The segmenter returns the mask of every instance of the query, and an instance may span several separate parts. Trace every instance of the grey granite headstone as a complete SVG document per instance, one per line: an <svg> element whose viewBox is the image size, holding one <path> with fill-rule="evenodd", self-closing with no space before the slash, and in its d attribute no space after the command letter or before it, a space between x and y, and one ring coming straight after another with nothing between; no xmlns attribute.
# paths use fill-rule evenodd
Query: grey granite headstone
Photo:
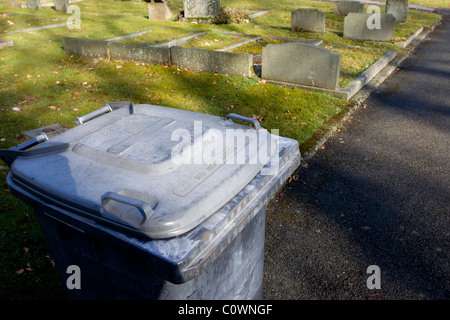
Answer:
<svg viewBox="0 0 450 320"><path fill-rule="evenodd" d="M387 0L386 5L386 13L391 13L396 19L396 23L404 22L406 21L408 16L408 12L409 0Z"/></svg>
<svg viewBox="0 0 450 320"><path fill-rule="evenodd" d="M26 4L28 9L35 10L41 9L41 5L40 0L27 0L27 3Z"/></svg>
<svg viewBox="0 0 450 320"><path fill-rule="evenodd" d="M364 4L358 1L350 0L342 0L344 1L339 1L335 2L335 5L334 14L340 16L347 16L349 12L350 13L363 13L364 11Z"/></svg>
<svg viewBox="0 0 450 320"><path fill-rule="evenodd" d="M269 44L263 48L262 57L262 78L264 79L297 84L314 87L330 89L336 89L338 85L340 67L341 55L337 52L325 49L314 45L301 43L285 43L283 44Z"/></svg>
<svg viewBox="0 0 450 320"><path fill-rule="evenodd" d="M379 13L379 22L379 26L373 26L371 23L373 19L378 13L349 13L344 20L344 30L343 37L355 40L379 40L388 41L393 39L395 28L395 17L391 14L383 13Z"/></svg>
<svg viewBox="0 0 450 320"><path fill-rule="evenodd" d="M326 14L318 9L306 8L301 8L291 12L291 30L295 32L312 32L321 33L325 32L325 18Z"/></svg>
<svg viewBox="0 0 450 320"><path fill-rule="evenodd" d="M67 13L67 10L69 5L69 1L67 0L56 0L54 1L55 5L55 10L59 12L62 12Z"/></svg>
<svg viewBox="0 0 450 320"><path fill-rule="evenodd" d="M215 18L220 10L220 0L183 0L184 8L184 18Z"/></svg>

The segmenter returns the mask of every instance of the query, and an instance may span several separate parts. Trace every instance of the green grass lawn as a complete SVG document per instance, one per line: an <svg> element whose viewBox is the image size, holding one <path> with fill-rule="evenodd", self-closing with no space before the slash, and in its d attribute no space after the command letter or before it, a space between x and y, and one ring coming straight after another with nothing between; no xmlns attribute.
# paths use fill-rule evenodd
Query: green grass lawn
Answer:
<svg viewBox="0 0 450 320"><path fill-rule="evenodd" d="M91 39L103 39L154 28L160 32L157 39L151 39L147 33L138 39L124 40L139 43L181 36L180 30L158 27L171 26L207 31L212 36L208 42L224 45L233 39L220 36L216 31L240 32L248 34L305 37L324 40L324 45L340 52L343 56L341 70L344 86L358 72L363 70L388 48L342 38L343 18L333 16L333 3L284 0L275 2L259 1L220 1L225 7L273 8L272 12L247 23L219 25L206 25L172 21L155 22L147 19L147 8L144 2L101 1L87 0L75 4L81 9L82 24L80 30L63 27L30 32L8 34L8 32L64 22L69 15L55 12L52 8L46 7L36 12L26 9L11 9L3 7L5 0L0 0L0 39L14 40L14 46L0 49L0 149L9 148L26 140L25 131L57 123L67 128L75 126L74 118L100 108L105 102L129 100L135 103L147 103L223 116L231 112L258 118L266 129L280 129L280 135L292 138L304 143L328 120L348 105L343 99L331 97L325 93L286 88L262 83L258 77L244 78L233 76L196 73L175 67L128 62L86 59L65 55L62 46L62 36L83 37ZM5 181L9 169L0 162L0 283L0 299L64 299L63 287L57 276L32 209L11 195ZM290 12L299 7L317 7L327 12L327 32L323 35L290 33ZM431 26L440 17L434 14L410 11L411 19L396 31L396 37L402 38L416 31L420 25ZM182 0L172 0L169 5L175 14L182 5ZM373 49L345 49L342 45L369 47ZM1 15L7 12L17 14L11 16Z"/></svg>

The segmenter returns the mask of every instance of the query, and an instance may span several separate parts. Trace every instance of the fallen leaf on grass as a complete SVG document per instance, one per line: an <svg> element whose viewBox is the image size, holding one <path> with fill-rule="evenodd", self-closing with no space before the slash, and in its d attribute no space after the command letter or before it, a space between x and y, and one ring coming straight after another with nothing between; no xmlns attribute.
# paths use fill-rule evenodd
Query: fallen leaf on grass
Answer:
<svg viewBox="0 0 450 320"><path fill-rule="evenodd" d="M25 271L23 268L18 270L14 273L18 274L21 274Z"/></svg>
<svg viewBox="0 0 450 320"><path fill-rule="evenodd" d="M123 67L119 65L118 65L114 68L119 69Z"/></svg>
<svg viewBox="0 0 450 320"><path fill-rule="evenodd" d="M266 83L266 80L263 79L263 80L258 81L259 84L263 84Z"/></svg>

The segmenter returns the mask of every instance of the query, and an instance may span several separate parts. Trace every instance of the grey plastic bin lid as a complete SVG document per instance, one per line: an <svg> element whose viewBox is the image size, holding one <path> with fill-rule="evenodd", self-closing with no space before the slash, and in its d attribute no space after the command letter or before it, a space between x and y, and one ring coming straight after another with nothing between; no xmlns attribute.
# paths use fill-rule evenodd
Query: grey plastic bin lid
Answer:
<svg viewBox="0 0 450 320"><path fill-rule="evenodd" d="M276 150L276 142L266 130L259 127L255 122L253 127L238 124L231 119L153 105L132 105L122 107L89 121L31 149L37 155L28 157L17 157L11 169L12 181L27 191L50 203L97 219L120 229L132 231L157 240L180 235L196 227L228 202L256 176L271 158Z"/></svg>

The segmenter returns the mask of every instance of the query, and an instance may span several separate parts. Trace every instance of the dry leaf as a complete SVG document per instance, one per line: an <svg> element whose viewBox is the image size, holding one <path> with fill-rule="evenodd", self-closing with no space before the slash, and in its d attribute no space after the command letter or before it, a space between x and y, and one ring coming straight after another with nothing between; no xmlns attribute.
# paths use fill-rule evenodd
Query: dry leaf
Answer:
<svg viewBox="0 0 450 320"><path fill-rule="evenodd" d="M21 274L25 271L23 268L18 270L14 273L18 274Z"/></svg>
<svg viewBox="0 0 450 320"><path fill-rule="evenodd" d="M48 106L49 109L55 110L58 108L55 106Z"/></svg>

